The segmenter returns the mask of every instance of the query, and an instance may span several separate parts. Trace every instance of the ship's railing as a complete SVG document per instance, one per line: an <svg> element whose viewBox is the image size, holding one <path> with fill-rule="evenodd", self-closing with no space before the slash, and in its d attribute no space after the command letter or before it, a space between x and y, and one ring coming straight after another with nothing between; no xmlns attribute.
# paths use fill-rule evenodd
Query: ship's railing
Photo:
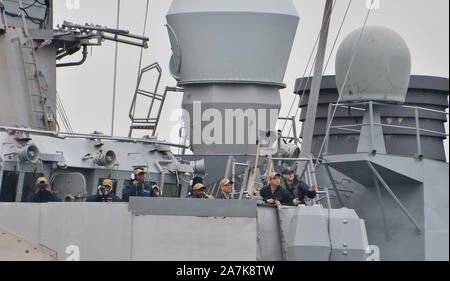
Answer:
<svg viewBox="0 0 450 281"><path fill-rule="evenodd" d="M88 139L117 141L129 143L142 143L174 147L188 148L181 144L177 144L163 141L156 140L156 137L142 138L134 138L115 136L111 136L99 134L69 133L65 132L45 131L25 128L21 128L0 126L0 131L10 132L14 133L15 132L31 133L31 134L47 136L54 137L62 139L71 138Z"/></svg>
<svg viewBox="0 0 450 281"><path fill-rule="evenodd" d="M290 121L291 123L291 127L289 131L288 135L285 136L281 135L283 130L280 131L278 138L281 140L289 140L289 142L295 141L294 142L294 144L297 145L300 143L299 137L297 135L296 120L295 122L296 115L289 117L278 117L278 120L285 120L285 122ZM289 135L292 129L293 135L293 137L289 136Z"/></svg>
<svg viewBox="0 0 450 281"><path fill-rule="evenodd" d="M421 128L419 119L420 115L420 111L449 115L448 112L426 108L415 106L402 105L385 103L380 102L368 101L369 102L349 103L330 103L329 105L327 119L327 128L348 131L356 133L360 133L362 127L366 126L370 126L370 136L371 152L374 148L374 138L373 140L375 126L386 127L410 130L415 130L416 136L417 153L415 156L420 159L423 158L421 144L421 132L426 132L440 136L444 138L448 137L449 133L444 133L437 131ZM399 108L405 108L414 110L415 126L407 126L387 124L377 123L374 122L374 105L389 106ZM359 111L365 111L366 109L357 106L368 106L369 114L369 123L330 126L331 119L333 108L338 107L348 108ZM328 154L329 138L328 136L325 143L325 154ZM359 127L359 129L355 129Z"/></svg>
<svg viewBox="0 0 450 281"><path fill-rule="evenodd" d="M253 167L252 169L251 160L244 163L234 161L234 156L256 157L256 154L218 154L221 156L229 156L224 177L229 177L234 183L232 189L232 197L236 199L258 199L258 193L262 187L261 182L257 181L253 183L250 179L250 177L255 171ZM284 158L286 157L272 157L270 154L264 157L265 164L268 168L265 173L261 175L261 179L268 176L274 166L272 161L284 161L295 162L297 165L297 170L294 172L309 185L317 185L317 191L316 189L317 196L312 201L313 204L317 204L326 198L327 206L331 206L330 197L328 190L328 187L323 186L319 187L317 183L316 174L316 168L318 159L312 157ZM218 182L213 182L207 188L208 194L217 195L220 191L219 184ZM238 176L236 170L237 167L243 167L242 180L235 180ZM234 186L240 181L241 186ZM299 161L305 164L303 165L298 165ZM251 188L254 183L255 189Z"/></svg>

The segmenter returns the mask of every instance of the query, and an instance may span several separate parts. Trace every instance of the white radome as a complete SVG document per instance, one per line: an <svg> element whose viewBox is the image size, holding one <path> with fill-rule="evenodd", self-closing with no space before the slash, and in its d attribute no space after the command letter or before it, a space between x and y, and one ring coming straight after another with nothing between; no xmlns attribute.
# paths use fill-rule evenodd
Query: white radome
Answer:
<svg viewBox="0 0 450 281"><path fill-rule="evenodd" d="M336 82L339 90L342 96L342 101L379 101L399 103L404 103L410 79L411 65L411 58L409 49L406 43L400 35L391 29L381 26L366 26L361 37L362 27L350 33L342 42L337 52L335 69L336 73ZM354 56L349 73L348 70L353 56ZM343 85L348 72L348 76L344 88Z"/></svg>

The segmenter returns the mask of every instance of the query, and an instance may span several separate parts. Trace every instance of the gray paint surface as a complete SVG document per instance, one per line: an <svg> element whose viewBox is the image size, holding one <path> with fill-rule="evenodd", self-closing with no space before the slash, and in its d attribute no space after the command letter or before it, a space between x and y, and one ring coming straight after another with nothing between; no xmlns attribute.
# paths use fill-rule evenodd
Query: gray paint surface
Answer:
<svg viewBox="0 0 450 281"><path fill-rule="evenodd" d="M448 107L448 78L416 75L411 76L405 101L405 105L417 106L441 111L445 111ZM322 81L314 133L312 152L317 155L322 144L326 128L329 103L336 103L338 96L335 76L325 76ZM417 151L416 134L415 130L408 130L396 128L383 127L383 131L387 153L396 155L413 156ZM330 135L329 152L335 154L356 153L359 138L359 134L354 132L332 129ZM379 108L381 116L381 123L415 127L414 110L410 109L381 105ZM422 131L421 136L421 145L423 157L425 158L445 161L444 136ZM447 122L447 115L433 112L420 111L419 120L421 129L434 130L445 134L445 122ZM349 112L348 108L338 108L332 125L344 125L361 124L364 111L354 110ZM295 93L302 95L299 104L301 109L300 121L305 121L311 78L305 77L296 80Z"/></svg>
<svg viewBox="0 0 450 281"><path fill-rule="evenodd" d="M75 245L79 247L80 255L80 260L88 261L91 260L131 260L130 244L131 236L131 215L127 209L128 207L126 203L80 203L50 203L42 204L40 223L40 235L41 239L40 243L53 250L58 252L58 260L65 260L68 256L66 252L67 247L71 245Z"/></svg>
<svg viewBox="0 0 450 281"><path fill-rule="evenodd" d="M172 49L180 48L180 85L191 83L225 82L248 81L254 84L277 84L282 86L283 79L299 19L295 8L291 0L252 0L230 1L210 1L198 0L190 1L188 6L184 1L173 1L167 15L167 21L174 32L176 41L172 40ZM234 48L237 44L240 48Z"/></svg>
<svg viewBox="0 0 450 281"><path fill-rule="evenodd" d="M287 259L291 261L311 260L316 261L325 261L329 260L331 248L330 240L327 225L327 216L326 211L317 205L315 206L299 206L296 210L288 236Z"/></svg>
<svg viewBox="0 0 450 281"><path fill-rule="evenodd" d="M243 217L256 218L256 200L219 200L184 198L164 198L130 197L129 206L129 210L134 214L139 215L143 214L156 215L194 216L198 216L237 217Z"/></svg>
<svg viewBox="0 0 450 281"><path fill-rule="evenodd" d="M140 216L133 216L132 260L230 260L256 260L256 219L243 217L220 217L178 216L158 215Z"/></svg>
<svg viewBox="0 0 450 281"><path fill-rule="evenodd" d="M189 128L192 151L197 154L234 153L254 153L256 149L256 137L246 136L248 132L257 137L258 129L266 131L275 129L275 124L278 114L263 126L259 123L259 109L264 109L266 115L261 118L267 120L269 108L277 112L280 107L279 89L286 87L283 82L299 19L292 0L265 0L215 1L193 0L187 5L186 1L174 0L166 16L169 35L173 53L170 64L171 75L178 81L178 85L185 87L182 106L189 114L189 120L184 119L185 125ZM250 121L225 121L225 126L220 126L227 110L246 110L251 109L258 117ZM206 141L203 136L209 139L211 132L203 134L202 121L208 121L212 119L220 124L211 123L214 127L214 139ZM204 117L203 112L215 110L220 117L212 116ZM204 104L199 113L195 108L194 102L200 102ZM241 132L237 131L232 123L244 127ZM234 131L238 135L234 140L231 135ZM196 129L200 127L201 132Z"/></svg>
<svg viewBox="0 0 450 281"><path fill-rule="evenodd" d="M424 163L424 203L425 237L425 260L434 260L449 261L449 214L448 210L449 204L449 181L448 172L449 170L448 163L444 164L434 161L430 161L426 160Z"/></svg>
<svg viewBox="0 0 450 281"><path fill-rule="evenodd" d="M431 76L417 75L411 75L409 87L411 89L428 89L442 91L449 91L449 82L448 78ZM304 89L309 91L311 87L312 80L306 77L304 78L298 78L295 83L294 93L301 94ZM327 75L322 78L321 89L336 89L336 82L335 75Z"/></svg>
<svg viewBox="0 0 450 281"><path fill-rule="evenodd" d="M0 85L3 85L0 89L0 94L3 100L9 102L0 102L0 108L1 116L0 121L0 125L7 126L15 125L18 126L27 126L32 128L36 128L34 121L34 116L29 112L32 112L32 103L24 71L23 63L21 57L21 50L14 40L18 40L25 41L22 30L12 30L0 35L0 65L6 65L10 66L6 69L2 67L0 70Z"/></svg>
<svg viewBox="0 0 450 281"><path fill-rule="evenodd" d="M39 89L35 81L30 79L37 77L31 54L28 49L22 49L18 47L26 42L26 38L22 29L23 25L21 17L14 17L6 15L8 26L15 26L4 33L0 34L0 65L3 67L0 70L0 95L6 102L0 103L0 125L9 126L26 126L31 128L49 130L44 122L43 108L38 97ZM56 117L56 79L55 56L56 48L53 46L46 46L35 51L36 57L37 69L42 73L41 82L43 95L46 99L45 106L50 108ZM31 0L27 1L23 0L23 6L27 7L26 11L28 15L35 17L34 22L45 17L46 6ZM52 29L52 20L53 16L51 10L47 14L46 29L39 29L38 25L29 20L26 15L25 19L28 29L34 31L29 33L36 38ZM9 0L3 2L6 11L13 14L17 14L19 10L19 0ZM56 124L52 123L51 129L55 130ZM39 41L34 41L36 47ZM49 6L53 6L51 0Z"/></svg>
<svg viewBox="0 0 450 281"><path fill-rule="evenodd" d="M380 250L381 260L448 260L448 164L427 159L419 160L412 158L388 155L377 155L371 159L377 169L396 196L425 232L419 235L413 225L385 189L381 187L381 195L387 219L387 227L389 234L390 240L383 225L380 206L374 186L367 181L364 186L346 181L342 181L342 177L334 173L341 182L339 187L351 191L345 193L344 202L346 207L355 210L360 218L364 219L366 227L369 244L378 246ZM355 165L352 173L346 173L357 181L356 170L362 177L365 172L367 178L372 177L368 170L364 172L360 165ZM336 164L339 158L344 161L359 156L355 155L339 156L330 156ZM343 172L352 165L350 161L339 167L334 167ZM318 178L322 177L321 170L318 170ZM392 173L386 173L389 169Z"/></svg>
<svg viewBox="0 0 450 281"><path fill-rule="evenodd" d="M374 164L377 170L386 181L390 184L399 184L406 183L410 184L421 183L423 180L423 174L421 162L413 158L410 158L399 156L386 155L378 154L374 156L364 153L360 153L356 154L334 155L325 156L330 166L345 174L357 182L366 186L371 186L373 182L371 177L367 177L367 175L371 175L370 169L367 164L367 160Z"/></svg>
<svg viewBox="0 0 450 281"><path fill-rule="evenodd" d="M41 3L45 3L45 1L39 1L39 3L33 4L34 0L22 0L23 6L27 7L27 14L34 18L34 20L36 23L38 19L44 19L46 7L45 5L41 5ZM19 0L4 0L3 2L6 8L9 13L16 14L19 10ZM23 26L22 19L18 17L7 15L7 21L9 26L19 27ZM36 30L40 27L37 24L32 22L30 19L26 18L26 24L30 30ZM46 24L48 29L52 29L52 23L53 15L50 11L47 16ZM54 0L49 0L51 6L53 1ZM31 6L29 5L34 4Z"/></svg>
<svg viewBox="0 0 450 281"><path fill-rule="evenodd" d="M265 205L258 205L257 228L258 228L257 247L257 252L258 260L267 261L279 261L283 260L283 248L280 233L280 224L277 213L277 209L275 206Z"/></svg>
<svg viewBox="0 0 450 281"><path fill-rule="evenodd" d="M280 235L283 254L283 258L285 261L288 257L288 253L289 241L291 233L291 228L293 224L293 221L297 212L297 208L292 206L286 206L280 205L282 206L277 206L278 218L279 221Z"/></svg>
<svg viewBox="0 0 450 281"><path fill-rule="evenodd" d="M275 130L276 123L281 102L278 87L265 86L254 84L241 84L237 82L233 84L212 84L186 85L181 106L190 114L182 116L188 129L188 135L193 151L197 154L246 153L255 154L259 130L266 132L270 130Z"/></svg>
<svg viewBox="0 0 450 281"><path fill-rule="evenodd" d="M329 224L331 243L331 253L330 260L335 261L364 261L367 257L368 241L364 223L358 216L354 210L344 208L339 209L332 209L330 213Z"/></svg>
<svg viewBox="0 0 450 281"><path fill-rule="evenodd" d="M77 203L0 203L0 228L4 229L56 252L58 261L73 258L71 247L76 246L79 260L85 260L200 260L256 260L256 239L257 225L255 216L249 217L203 216L187 215L180 209L178 215L135 215L128 211L128 203Z"/></svg>
<svg viewBox="0 0 450 281"><path fill-rule="evenodd" d="M0 205L0 227L10 232L19 236L23 237L29 241L35 243L40 243L40 234L39 230L40 224L40 211L41 207L40 204L20 203L5 203L1 202Z"/></svg>

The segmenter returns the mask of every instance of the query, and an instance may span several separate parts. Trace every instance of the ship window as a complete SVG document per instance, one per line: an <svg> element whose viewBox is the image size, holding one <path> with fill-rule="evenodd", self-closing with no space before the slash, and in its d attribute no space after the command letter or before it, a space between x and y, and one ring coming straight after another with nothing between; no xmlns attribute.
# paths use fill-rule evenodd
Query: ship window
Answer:
<svg viewBox="0 0 450 281"><path fill-rule="evenodd" d="M17 187L17 182L19 177L19 173L18 172L8 171L4 171L2 176L2 180L0 188L0 202L15 202L16 193Z"/></svg>
<svg viewBox="0 0 450 281"><path fill-rule="evenodd" d="M28 195L34 192L35 188L36 181L38 178L43 176L43 174L41 173L25 173L24 179L23 182L22 196L21 200L23 203L28 196Z"/></svg>

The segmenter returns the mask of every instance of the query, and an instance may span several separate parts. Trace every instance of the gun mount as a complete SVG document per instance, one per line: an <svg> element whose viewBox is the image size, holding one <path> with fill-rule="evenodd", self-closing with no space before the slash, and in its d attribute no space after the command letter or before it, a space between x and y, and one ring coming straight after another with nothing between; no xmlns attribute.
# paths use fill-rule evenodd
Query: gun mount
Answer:
<svg viewBox="0 0 450 281"><path fill-rule="evenodd" d="M87 46L101 46L103 41L108 40L144 48L148 47L149 38L147 37L132 34L127 30L114 29L98 25L90 24L80 25L65 21L65 22L54 31L54 37L57 48L56 56L56 60L60 60L67 56L75 54L82 49L82 58L79 62L63 63L55 65L58 67L62 67L80 65L87 59ZM135 40L122 39L122 37L131 38Z"/></svg>

